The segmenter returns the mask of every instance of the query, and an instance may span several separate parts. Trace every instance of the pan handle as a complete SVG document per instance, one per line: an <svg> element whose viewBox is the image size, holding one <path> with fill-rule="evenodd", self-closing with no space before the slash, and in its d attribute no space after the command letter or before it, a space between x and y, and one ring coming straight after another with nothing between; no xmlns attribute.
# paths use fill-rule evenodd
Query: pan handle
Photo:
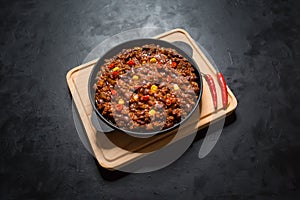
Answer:
<svg viewBox="0 0 300 200"><path fill-rule="evenodd" d="M188 44L184 42L180 41L176 41L171 43L173 44L177 47L185 52L186 54L192 58L193 56L193 51L192 47Z"/></svg>
<svg viewBox="0 0 300 200"><path fill-rule="evenodd" d="M95 129L99 132L106 133L111 132L115 129L113 129L107 125L102 121L98 118L97 114L93 111L91 117L91 121Z"/></svg>

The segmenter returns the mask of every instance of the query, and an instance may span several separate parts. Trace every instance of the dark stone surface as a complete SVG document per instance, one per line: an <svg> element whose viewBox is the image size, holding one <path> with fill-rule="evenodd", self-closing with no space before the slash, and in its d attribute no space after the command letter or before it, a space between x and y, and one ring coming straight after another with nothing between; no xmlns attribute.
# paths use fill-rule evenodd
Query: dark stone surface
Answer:
<svg viewBox="0 0 300 200"><path fill-rule="evenodd" d="M168 199L299 199L300 155L299 117L300 61L299 40L300 30L299 1L236 0L190 1L88 1L73 0L65 1L4 1L0 2L0 28L1 32L0 55L0 199ZM146 174L131 174L113 181L103 179L96 163L83 146L74 127L71 109L71 99L66 83L65 76L68 70L81 63L88 52L105 38L125 30L151 25L164 27L169 29L179 27L186 29L194 38L207 49L224 73L229 84L239 101L239 105L236 111L236 121L225 128L219 141L211 153L202 160L197 158L201 140L197 141L180 159L164 169Z"/></svg>

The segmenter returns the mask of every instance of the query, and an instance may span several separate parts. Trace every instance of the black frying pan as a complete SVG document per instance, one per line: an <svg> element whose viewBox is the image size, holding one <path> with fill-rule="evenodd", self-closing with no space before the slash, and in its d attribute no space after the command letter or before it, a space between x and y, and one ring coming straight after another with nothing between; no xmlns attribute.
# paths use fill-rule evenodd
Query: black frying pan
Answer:
<svg viewBox="0 0 300 200"><path fill-rule="evenodd" d="M150 38L143 39L139 39L128 41L124 43L118 45L108 51L100 58L91 71L89 79L88 87L90 100L93 107L93 111L91 119L93 124L98 131L106 133L116 130L126 133L133 136L142 137L149 137L158 134L164 133L174 129L178 127L186 121L193 113L199 107L199 103L201 99L202 93L202 79L199 68L196 64L192 57L192 49L189 45L185 43L180 41L171 43L161 40L154 39ZM105 59L109 59L113 57L123 50L123 49L127 49L142 46L146 44L154 44L158 45L162 47L175 49L177 52L187 59L194 66L196 75L198 76L200 90L198 99L194 107L186 117L180 122L169 128L163 130L152 132L143 133L126 130L118 127L103 117L101 113L99 113L96 107L94 99L95 91L93 87L95 83L97 74L101 66L105 63Z"/></svg>

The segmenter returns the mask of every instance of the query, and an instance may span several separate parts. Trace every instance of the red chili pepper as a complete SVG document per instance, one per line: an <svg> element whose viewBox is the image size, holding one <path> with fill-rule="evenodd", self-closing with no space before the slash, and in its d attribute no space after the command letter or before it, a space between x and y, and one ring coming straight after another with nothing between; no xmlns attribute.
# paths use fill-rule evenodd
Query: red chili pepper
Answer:
<svg viewBox="0 0 300 200"><path fill-rule="evenodd" d="M113 71L112 73L113 77L117 77L119 74L119 72L117 71Z"/></svg>
<svg viewBox="0 0 300 200"><path fill-rule="evenodd" d="M167 106L171 105L172 104L172 100L170 98L166 98L166 101L165 102Z"/></svg>
<svg viewBox="0 0 300 200"><path fill-rule="evenodd" d="M158 62L157 67L159 69L160 69L164 66L162 66L162 62Z"/></svg>
<svg viewBox="0 0 300 200"><path fill-rule="evenodd" d="M130 60L126 63L131 66L135 64L136 63L132 60Z"/></svg>
<svg viewBox="0 0 300 200"><path fill-rule="evenodd" d="M115 108L116 108L117 111L122 111L123 107L123 105L121 104L116 104Z"/></svg>
<svg viewBox="0 0 300 200"><path fill-rule="evenodd" d="M109 69L113 69L115 65L116 64L112 63L108 66Z"/></svg>
<svg viewBox="0 0 300 200"><path fill-rule="evenodd" d="M204 77L206 81L208 84L211 94L213 102L214 108L217 109L217 96L215 84L213 79L211 75L207 74L204 74Z"/></svg>
<svg viewBox="0 0 300 200"><path fill-rule="evenodd" d="M149 100L150 96L149 98L149 95L144 95L143 97L142 95L142 100L145 101Z"/></svg>
<svg viewBox="0 0 300 200"><path fill-rule="evenodd" d="M226 82L224 77L222 73L220 72L217 73L218 82L221 88L222 96L222 98L223 108L226 109L228 102L228 95Z"/></svg>
<svg viewBox="0 0 300 200"><path fill-rule="evenodd" d="M117 93L116 90L111 90L111 94L114 95L118 94Z"/></svg>
<svg viewBox="0 0 300 200"><path fill-rule="evenodd" d="M177 65L177 63L176 62L172 62L172 66L174 69Z"/></svg>

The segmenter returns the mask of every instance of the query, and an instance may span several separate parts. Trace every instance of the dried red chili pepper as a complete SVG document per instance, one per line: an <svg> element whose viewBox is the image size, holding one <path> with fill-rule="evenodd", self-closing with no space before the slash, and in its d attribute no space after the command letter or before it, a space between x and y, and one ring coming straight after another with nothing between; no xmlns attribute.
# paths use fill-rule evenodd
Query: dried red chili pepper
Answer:
<svg viewBox="0 0 300 200"><path fill-rule="evenodd" d="M131 66L135 64L136 63L132 60L130 60L126 63Z"/></svg>
<svg viewBox="0 0 300 200"><path fill-rule="evenodd" d="M114 95L118 94L117 93L116 90L111 90L111 94Z"/></svg>
<svg viewBox="0 0 300 200"><path fill-rule="evenodd" d="M109 69L113 69L115 65L116 64L112 63L108 66Z"/></svg>
<svg viewBox="0 0 300 200"><path fill-rule="evenodd" d="M218 82L221 88L222 98L223 108L226 109L228 102L228 95L226 82L224 77L222 73L220 72L217 73Z"/></svg>
<svg viewBox="0 0 300 200"><path fill-rule="evenodd" d="M208 84L211 94L213 102L214 108L217 109L217 96L215 84L213 79L212 76L208 74L205 74L203 75L205 79Z"/></svg>
<svg viewBox="0 0 300 200"><path fill-rule="evenodd" d="M159 69L163 68L162 64L164 64L162 62L158 62L157 65L158 70Z"/></svg>
<svg viewBox="0 0 300 200"><path fill-rule="evenodd" d="M177 63L176 62L172 62L172 66L174 69L177 65Z"/></svg>
<svg viewBox="0 0 300 200"><path fill-rule="evenodd" d="M119 72L117 71L113 71L112 74L115 79L119 74Z"/></svg>
<svg viewBox="0 0 300 200"><path fill-rule="evenodd" d="M150 96L149 98L149 95L144 95L143 97L142 95L142 100L145 101L149 100Z"/></svg>
<svg viewBox="0 0 300 200"><path fill-rule="evenodd" d="M166 98L165 102L167 106L170 106L172 104L172 100L170 98Z"/></svg>

